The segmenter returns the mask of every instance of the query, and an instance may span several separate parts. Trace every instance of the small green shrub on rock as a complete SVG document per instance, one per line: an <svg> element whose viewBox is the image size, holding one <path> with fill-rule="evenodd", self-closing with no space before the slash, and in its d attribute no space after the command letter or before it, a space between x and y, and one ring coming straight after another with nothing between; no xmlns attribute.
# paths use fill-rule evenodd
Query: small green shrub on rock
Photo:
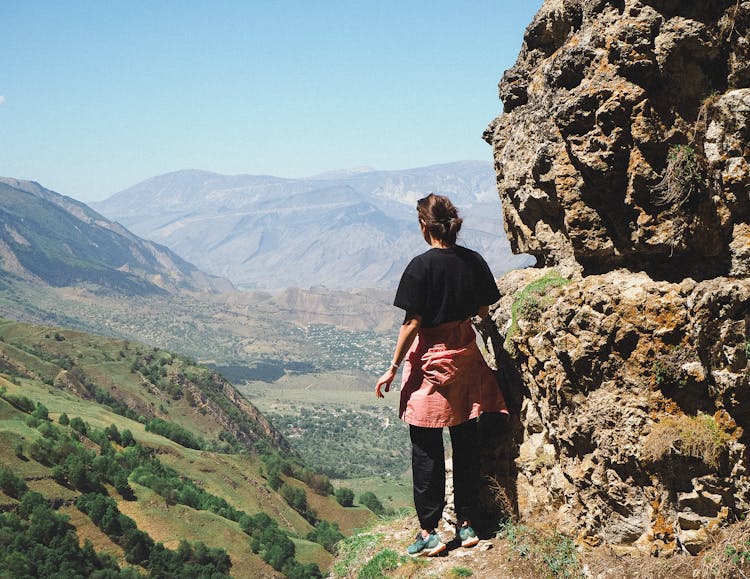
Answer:
<svg viewBox="0 0 750 579"><path fill-rule="evenodd" d="M516 293L514 301L511 307L511 323L505 337L504 349L513 355L515 348L511 338L518 332L518 321L522 319L533 321L539 321L543 310L552 303L551 297L547 295L550 288L568 285L571 281L555 271L551 271L540 278L530 283Z"/></svg>

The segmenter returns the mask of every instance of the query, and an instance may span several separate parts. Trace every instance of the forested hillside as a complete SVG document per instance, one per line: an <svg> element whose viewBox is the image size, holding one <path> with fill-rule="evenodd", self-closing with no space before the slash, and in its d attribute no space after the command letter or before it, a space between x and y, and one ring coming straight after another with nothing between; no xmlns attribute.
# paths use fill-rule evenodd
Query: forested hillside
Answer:
<svg viewBox="0 0 750 579"><path fill-rule="evenodd" d="M335 500L329 479L305 467L289 450L286 442L262 415L217 373L186 358L143 345L76 332L2 320L0 330L0 574L44 576L61 569L68 576L179 577L263 576L316 577L328 567L336 541L373 515L363 507L343 507Z"/></svg>

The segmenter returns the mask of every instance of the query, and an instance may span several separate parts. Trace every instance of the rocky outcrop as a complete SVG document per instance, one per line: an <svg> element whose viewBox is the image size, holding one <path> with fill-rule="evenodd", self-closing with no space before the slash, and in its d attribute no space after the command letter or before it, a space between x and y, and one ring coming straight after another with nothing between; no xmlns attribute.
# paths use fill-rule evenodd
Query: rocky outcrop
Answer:
<svg viewBox="0 0 750 579"><path fill-rule="evenodd" d="M738 518L750 507L748 440L750 433L750 115L750 2L733 0L701 3L666 0L547 0L527 30L521 55L499 84L505 112L484 132L493 149L506 230L514 250L535 255L539 268L509 273L498 283L503 296L491 313L495 325L482 327L490 357L517 412L504 436L485 460L484 470L502 482L519 518L548 523L588 544L602 543L664 555L680 550L697 554L717 528Z"/></svg>
<svg viewBox="0 0 750 579"><path fill-rule="evenodd" d="M523 435L516 462L518 472L515 493L519 515L524 519L552 521L561 530L592 543L625 544L665 552L694 540L695 531L707 532L750 508L750 478L747 472L747 427L750 423L750 341L750 281L724 278L699 282L687 279L679 284L652 280L648 275L620 270L542 289L537 294L544 306L526 306L526 312L514 322L509 307L498 306L492 316L507 336L512 323L518 327L505 343L523 385L504 384L506 388L525 388L529 396L520 410ZM514 295L549 272L528 270L516 273Z"/></svg>
<svg viewBox="0 0 750 579"><path fill-rule="evenodd" d="M621 266L645 270L659 277L747 275L750 213L750 70L749 59L750 2L732 0L692 3L663 0L547 0L528 28L518 61L504 76L499 88L505 111L486 130L485 139L492 144L507 233L515 251L533 254L542 266L572 261L586 272L601 272Z"/></svg>

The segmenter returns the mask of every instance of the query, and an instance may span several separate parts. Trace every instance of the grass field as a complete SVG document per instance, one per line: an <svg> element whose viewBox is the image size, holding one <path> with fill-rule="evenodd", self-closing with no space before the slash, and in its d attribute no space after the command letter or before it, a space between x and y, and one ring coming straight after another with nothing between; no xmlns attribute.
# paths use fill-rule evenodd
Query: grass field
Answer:
<svg viewBox="0 0 750 579"><path fill-rule="evenodd" d="M138 498L137 501L117 501L120 511L135 520L139 529L146 531L156 541L161 542L170 549L176 548L180 540L201 541L210 547L219 547L227 550L232 560L232 574L237 577L249 577L271 575L274 571L251 551L248 537L240 530L239 525L207 511L197 511L182 505L174 505L168 506L163 498L150 489L136 484L132 484Z"/></svg>

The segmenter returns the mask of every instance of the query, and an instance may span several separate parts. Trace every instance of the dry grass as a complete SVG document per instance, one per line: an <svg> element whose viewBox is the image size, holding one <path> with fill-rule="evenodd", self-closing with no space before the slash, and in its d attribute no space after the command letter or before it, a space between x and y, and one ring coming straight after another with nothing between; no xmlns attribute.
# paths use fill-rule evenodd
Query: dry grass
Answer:
<svg viewBox="0 0 750 579"><path fill-rule="evenodd" d="M513 505L504 488L498 479L494 476L487 476L487 488L491 499L500 516L500 520L512 520L515 518Z"/></svg>
<svg viewBox="0 0 750 579"><path fill-rule="evenodd" d="M64 514L69 517L69 521L76 529L79 540L79 544L83 545L86 540L90 541L97 552L105 552L115 557L115 558L121 566L126 564L124 553L122 548L117 544L94 524L89 517L73 506L64 506L59 509L60 514Z"/></svg>
<svg viewBox="0 0 750 579"><path fill-rule="evenodd" d="M676 579L692 577L698 561L689 555L679 555L668 558L653 557L648 555L624 555L616 554L608 545L584 552L583 559L590 576L599 579L655 579L672 578Z"/></svg>
<svg viewBox="0 0 750 579"><path fill-rule="evenodd" d="M654 198L653 202L655 206L667 206L675 209L683 205L698 192L702 184L702 177L695 150L687 145L675 145L670 148L665 172L661 181L653 188Z"/></svg>
<svg viewBox="0 0 750 579"><path fill-rule="evenodd" d="M728 436L720 427L716 420L710 416L701 414L694 417L684 415L680 416L667 416L653 425L643 444L642 455L647 461L658 462L672 453L689 457L699 458L708 466L714 468L718 467L722 455L726 448Z"/></svg>
<svg viewBox="0 0 750 579"><path fill-rule="evenodd" d="M746 520L733 525L722 531L717 538L715 544L702 555L699 567L695 576L700 579L729 579L750 577L750 523Z"/></svg>

